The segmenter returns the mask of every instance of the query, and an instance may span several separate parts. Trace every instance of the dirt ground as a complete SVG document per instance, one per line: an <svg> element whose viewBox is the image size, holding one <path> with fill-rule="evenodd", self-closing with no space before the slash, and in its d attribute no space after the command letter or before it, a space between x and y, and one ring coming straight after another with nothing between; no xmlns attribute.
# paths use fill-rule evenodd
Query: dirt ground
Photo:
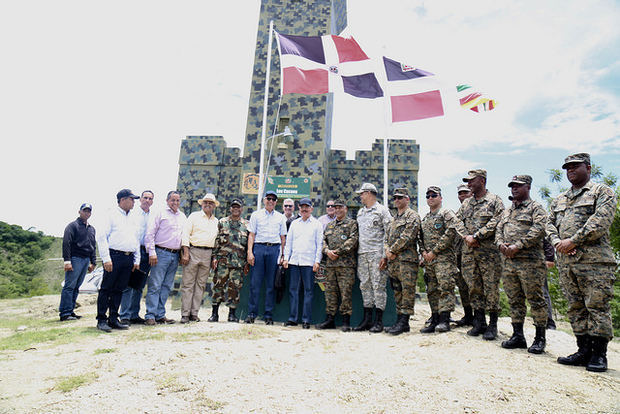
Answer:
<svg viewBox="0 0 620 414"><path fill-rule="evenodd" d="M95 295L81 295L79 313L85 316L80 321L57 322L58 295L0 301L0 340L58 328L58 337L50 341L26 344L19 349L0 350L0 413L125 413L252 412L459 413L605 413L620 412L620 343L610 343L608 355L610 370L603 374L590 373L581 368L561 366L555 362L557 357L575 352L575 344L567 324L560 324L560 330L547 332L547 352L539 356L528 354L526 350L508 351L500 347L501 340L509 338L511 328L508 318L500 318L498 341L468 337L463 327L444 334L423 335L418 332L429 313L426 303L417 304L417 313L412 322L412 332L395 337L387 334L349 333L264 325L259 321L254 325L205 322L210 312L204 308L201 322L184 325L133 326L128 330L105 334L95 330ZM529 344L535 334L531 320L525 327ZM166 315L179 319L179 311Z"/></svg>

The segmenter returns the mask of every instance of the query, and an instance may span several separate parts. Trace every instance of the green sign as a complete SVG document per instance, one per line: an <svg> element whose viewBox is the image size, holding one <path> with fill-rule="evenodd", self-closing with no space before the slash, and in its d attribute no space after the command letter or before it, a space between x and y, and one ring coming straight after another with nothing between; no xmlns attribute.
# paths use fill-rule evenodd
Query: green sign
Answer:
<svg viewBox="0 0 620 414"><path fill-rule="evenodd" d="M279 198L288 198L297 199L305 197L310 197L311 189L310 178L306 177L294 177L272 176L268 176L264 191L275 191Z"/></svg>

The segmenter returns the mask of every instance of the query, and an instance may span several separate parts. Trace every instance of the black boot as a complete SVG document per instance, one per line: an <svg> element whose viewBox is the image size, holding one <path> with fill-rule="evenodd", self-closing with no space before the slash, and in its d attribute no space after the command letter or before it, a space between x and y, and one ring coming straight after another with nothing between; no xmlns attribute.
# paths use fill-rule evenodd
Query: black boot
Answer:
<svg viewBox="0 0 620 414"><path fill-rule="evenodd" d="M334 315L327 314L324 322L320 324L316 325L316 329L335 329Z"/></svg>
<svg viewBox="0 0 620 414"><path fill-rule="evenodd" d="M513 334L510 339L502 342L501 346L506 349L523 349L527 348L526 340L524 336L523 329L523 323L512 323L513 329Z"/></svg>
<svg viewBox="0 0 620 414"><path fill-rule="evenodd" d="M577 352L566 357L558 357L557 362L564 365L579 366L587 366L591 358L592 352L590 340L590 336L586 334L587 335L576 335L576 341L578 346L578 350Z"/></svg>
<svg viewBox="0 0 620 414"><path fill-rule="evenodd" d="M236 317L236 308L229 308L228 321L229 322L239 322L239 318Z"/></svg>
<svg viewBox="0 0 620 414"><path fill-rule="evenodd" d="M536 333L534 341L532 345L528 349L528 353L538 354L542 354L544 351L546 343L546 326L540 327L536 326Z"/></svg>
<svg viewBox="0 0 620 414"><path fill-rule="evenodd" d="M435 327L435 331L441 333L450 331L450 312L448 311L444 311L440 313L439 318L439 322L437 326Z"/></svg>
<svg viewBox="0 0 620 414"><path fill-rule="evenodd" d="M360 331L364 331L370 329L372 326L372 308L364 308L364 315L362 320L358 326L353 329L353 331L359 332Z"/></svg>
<svg viewBox="0 0 620 414"><path fill-rule="evenodd" d="M587 371L596 372L603 372L607 371L607 360L606 356L607 350L607 346L609 341L607 338L598 336L591 336L591 344L592 354L590 360L587 365L586 368Z"/></svg>
<svg viewBox="0 0 620 414"><path fill-rule="evenodd" d="M431 333L435 332L435 329L439 322L439 314L437 313L432 313L431 317L431 321L429 325L421 329L420 328L420 333Z"/></svg>
<svg viewBox="0 0 620 414"><path fill-rule="evenodd" d="M467 335L472 336L477 336L484 333L487 328L484 309L474 309L474 315L472 325L473 327L467 333Z"/></svg>
<svg viewBox="0 0 620 414"><path fill-rule="evenodd" d="M349 332L351 331L350 320L350 315L344 315L342 316L343 322L341 329L342 332Z"/></svg>
<svg viewBox="0 0 620 414"><path fill-rule="evenodd" d="M378 333L383 331L383 319L382 321L383 315L383 310L377 308L376 310L375 308L375 320L373 325L369 330L369 332L374 333Z"/></svg>
<svg viewBox="0 0 620 414"><path fill-rule="evenodd" d="M400 314L399 313L397 322L394 326L389 332L390 334L394 335L398 335L410 331L409 319L409 315L405 314Z"/></svg>
<svg viewBox="0 0 620 414"><path fill-rule="evenodd" d="M399 326L402 322L403 316L403 314L398 313L397 315L397 319L394 325L387 327L384 328L384 332L387 333L391 333L392 330L399 329L398 325Z"/></svg>
<svg viewBox="0 0 620 414"><path fill-rule="evenodd" d="M486 330L483 335L484 340L492 340L496 339L497 335L497 330L498 312L490 312L489 323L489 324Z"/></svg>
<svg viewBox="0 0 620 414"><path fill-rule="evenodd" d="M218 309L219 311L219 303L217 303L212 305L212 314L210 318L209 317L208 322L218 322L219 318Z"/></svg>
<svg viewBox="0 0 620 414"><path fill-rule="evenodd" d="M472 326L473 322L473 312L471 306L466 306L462 309L464 309L464 317L459 320L455 322L456 327L468 326Z"/></svg>

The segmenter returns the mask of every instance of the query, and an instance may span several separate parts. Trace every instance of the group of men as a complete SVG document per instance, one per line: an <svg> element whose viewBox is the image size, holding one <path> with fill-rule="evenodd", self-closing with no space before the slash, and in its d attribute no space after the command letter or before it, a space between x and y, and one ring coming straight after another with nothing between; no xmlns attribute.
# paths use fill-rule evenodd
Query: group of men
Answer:
<svg viewBox="0 0 620 414"><path fill-rule="evenodd" d="M181 323L197 320L210 270L214 272L211 322L219 321L218 307L225 299L229 308L228 321L239 322L236 312L244 274L250 273L250 290L246 323L254 323L259 313L259 300L263 282L265 286L263 321L272 326L275 301L274 283L278 266L288 270L290 315L284 326L295 326L299 324L300 290L303 286L301 321L303 329L310 328L315 273L323 271L325 279L326 318L316 329L334 329L337 311L342 315L342 331L386 332L395 335L410 331L409 319L414 313L417 278L420 266L424 269L428 300L432 315L421 333L448 332L456 301L454 289L457 284L466 315L455 325L472 327L466 334L490 340L497 338L500 278L509 301L513 335L501 345L506 349L527 348L523 329L528 300L537 333L528 351L537 355L545 351L545 331L550 321L545 300L546 268L543 243L546 237L555 248L562 289L568 300L568 315L577 340L578 352L558 359L561 364L586 366L591 372L607 370L606 347L613 334L610 309L615 263L609 241L609 231L616 209L616 198L610 187L590 181L590 155L582 153L567 157L563 165L572 187L553 201L549 215L540 204L530 198L532 177L518 174L509 181L512 205L506 210L500 197L486 190L486 170L470 170L457 191L462 204L456 213L443 207L441 188L429 186L425 194L429 211L423 219L411 208L408 188L396 188L392 194L396 216L377 201L377 187L365 182L357 192L363 205L355 219L349 218L345 200L327 200L327 214L315 219L312 200L304 198L299 201L300 215L294 215L294 200L284 200L284 214L275 210L278 197L274 191L265 192L264 207L252 213L248 222L241 217L243 202L236 198L230 201L230 216L217 220L212 213L219 203L212 193L198 201L202 209L186 217L179 209L180 194L172 190L167 197L167 208L149 217L154 193L145 190L140 198L125 188L117 194L118 208L110 213L97 235L87 221L93 206L82 204L78 219L67 226L63 248L66 276L60 307L60 320L77 319L73 309L83 274L94 267L94 242L96 238L105 269L98 300L98 329L126 329L130 323L175 323L166 317L165 306L179 262L183 265ZM352 291L357 273L363 302L363 317L358 326L351 328ZM386 285L389 279L394 295L398 320L390 328L382 325L387 300ZM137 315L145 281L147 286L145 320ZM129 214L138 197L142 212Z"/></svg>

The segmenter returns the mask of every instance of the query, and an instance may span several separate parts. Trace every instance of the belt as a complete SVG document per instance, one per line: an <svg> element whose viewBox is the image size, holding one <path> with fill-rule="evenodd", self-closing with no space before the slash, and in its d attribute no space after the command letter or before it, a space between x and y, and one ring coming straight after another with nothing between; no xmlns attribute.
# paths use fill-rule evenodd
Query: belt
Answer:
<svg viewBox="0 0 620 414"><path fill-rule="evenodd" d="M155 247L162 250L167 251L171 253L178 253L180 249L172 249L164 247L157 245Z"/></svg>
<svg viewBox="0 0 620 414"><path fill-rule="evenodd" d="M128 256L133 254L135 252L129 252L121 251L113 249L109 248L110 253L116 254L120 254Z"/></svg>
<svg viewBox="0 0 620 414"><path fill-rule="evenodd" d="M214 247L202 246L198 246L191 244L190 243L190 247L195 248L208 250L212 250L213 248Z"/></svg>
<svg viewBox="0 0 620 414"><path fill-rule="evenodd" d="M274 243L264 242L260 242L258 243L254 243L256 244L270 246L280 246L280 243Z"/></svg>

